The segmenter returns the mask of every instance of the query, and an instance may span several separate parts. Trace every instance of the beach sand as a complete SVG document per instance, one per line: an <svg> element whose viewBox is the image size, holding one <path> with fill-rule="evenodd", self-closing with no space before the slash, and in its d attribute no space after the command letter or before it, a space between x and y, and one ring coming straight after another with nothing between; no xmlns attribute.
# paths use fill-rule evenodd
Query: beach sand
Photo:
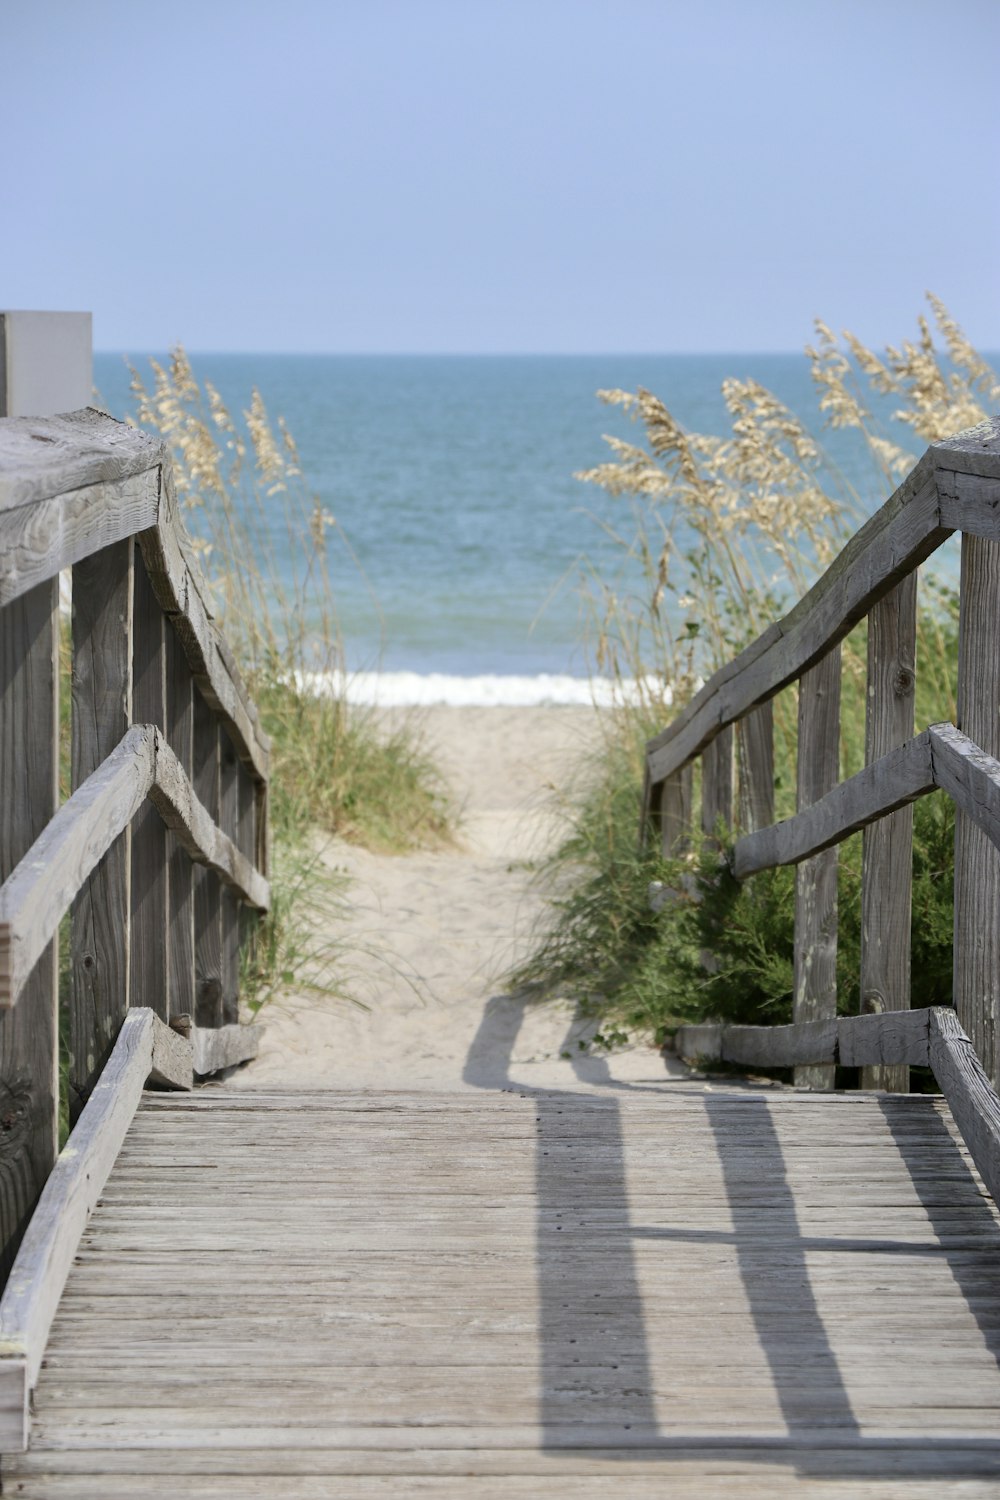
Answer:
<svg viewBox="0 0 1000 1500"><path fill-rule="evenodd" d="M228 1088L282 1087L443 1090L516 1086L598 1088L612 1081L665 1081L668 1069L658 1051L640 1045L607 1058L584 1055L576 1044L587 1029L575 1021L571 997L539 1004L510 995L504 981L514 963L529 951L533 931L546 914L545 896L534 876L536 863L561 830L555 786L564 791L601 732L596 710L577 707L485 708L436 707L414 716L463 815L455 848L400 856L377 855L334 839L321 844L326 867L347 874L344 909L328 934L344 943L343 971L350 994L361 1003L300 992L271 1000L259 1015L265 1027L259 1058L227 1079Z"/></svg>

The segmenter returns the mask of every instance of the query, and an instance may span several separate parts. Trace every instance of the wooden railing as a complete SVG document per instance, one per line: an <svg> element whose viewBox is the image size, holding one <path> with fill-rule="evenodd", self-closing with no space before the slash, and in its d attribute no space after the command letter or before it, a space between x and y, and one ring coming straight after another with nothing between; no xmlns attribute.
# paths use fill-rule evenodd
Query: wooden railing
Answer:
<svg viewBox="0 0 1000 1500"><path fill-rule="evenodd" d="M254 1029L238 1026L240 942L255 914L267 909L267 741L228 647L213 620L209 595L179 519L169 459L159 441L89 409L60 418L0 420L0 1116L0 1274L5 1274L58 1153L60 930L63 921L64 1034L71 1118L76 1118L100 1079L130 1008L142 1007L188 1038L187 1079L240 1060L255 1050ZM71 702L60 701L60 573L71 569ZM67 742L72 795L60 806L60 754ZM153 1033L147 1030L145 1073L149 1073Z"/></svg>
<svg viewBox="0 0 1000 1500"><path fill-rule="evenodd" d="M819 581L787 615L709 680L680 715L648 745L643 827L658 824L666 854L682 847L692 825L693 763L701 755L702 825L711 835L719 818L739 829L732 862L738 879L777 865L797 864L793 1017L801 1044L789 1049L788 1028L727 1028L731 1061L794 1065L797 1084L831 1088L836 1060L845 1061L827 1037L817 1053L808 1023L828 1028L836 1014L837 844L863 827L861 1011L875 1017L909 1008L913 800L940 787L956 802L953 1004L959 1022L994 1089L1000 1079L1000 545L1000 418L931 447L895 493L854 537ZM916 570L955 530L962 533L957 725L937 724L914 736ZM839 780L840 641L864 617L868 618L866 769L845 782ZM798 681L797 815L774 825L773 696ZM911 1058L873 1044L854 1057L866 1086L906 1089ZM892 1036L895 1022L888 1016L865 1035ZM738 757L739 806L734 815L734 730ZM922 1013L924 1062L929 1013ZM689 1051L700 1028L689 1028Z"/></svg>

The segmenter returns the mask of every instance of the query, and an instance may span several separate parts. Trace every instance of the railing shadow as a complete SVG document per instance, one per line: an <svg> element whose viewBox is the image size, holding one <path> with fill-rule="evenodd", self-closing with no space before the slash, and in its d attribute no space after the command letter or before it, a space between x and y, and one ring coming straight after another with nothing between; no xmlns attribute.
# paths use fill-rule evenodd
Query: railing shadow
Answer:
<svg viewBox="0 0 1000 1500"><path fill-rule="evenodd" d="M866 1436L862 1431L810 1282L808 1256L811 1251L876 1251L901 1257L946 1255L957 1284L973 1313L983 1295L982 1261L970 1275L946 1248L891 1239L862 1241L802 1234L780 1142L768 1102L748 1090L735 1121L730 1102L706 1091L703 1102L720 1164L731 1230L634 1225L628 1199L621 1094L660 1092L662 1086L616 1081L604 1060L571 1052L569 1060L582 1084L600 1093L530 1087L511 1078L512 1056L527 1000L500 994L488 1002L465 1064L464 1082L479 1088L507 1090L531 1102L535 1110L536 1249L539 1302L540 1448L553 1454L588 1448L609 1460L690 1458L692 1452L739 1452L740 1461L787 1464L801 1475L942 1476L981 1471L983 1462L1000 1464L1000 1437ZM655 1240L731 1246L735 1251L739 1277L786 1431L772 1436L750 1432L661 1432L636 1253L637 1242ZM980 1241L995 1256L990 1303L996 1308L1000 1284L1000 1232L941 1119L935 1118L937 1144L946 1136L958 1163L948 1175L965 1174ZM889 1100L885 1114L935 1233L938 1196L914 1161L912 1132ZM977 1315L990 1352L1000 1359L1000 1332L983 1313ZM717 1332L723 1345L728 1331L722 1311ZM780 1271L773 1255L780 1245Z"/></svg>

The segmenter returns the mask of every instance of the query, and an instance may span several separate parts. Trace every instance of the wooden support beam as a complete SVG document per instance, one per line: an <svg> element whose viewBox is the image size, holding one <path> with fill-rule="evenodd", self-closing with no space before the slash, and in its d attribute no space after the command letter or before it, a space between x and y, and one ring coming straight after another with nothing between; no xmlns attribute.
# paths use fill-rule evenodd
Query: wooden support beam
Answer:
<svg viewBox="0 0 1000 1500"><path fill-rule="evenodd" d="M959 803L956 820L953 996L959 1021L973 1043L988 1077L997 1085L1000 1075L1000 1050L996 1033L1000 1018L1000 853ZM1000 652L997 648L997 623L1000 618L1000 543L964 534L962 544L958 698L958 728L987 756L1000 760Z"/></svg>
<svg viewBox="0 0 1000 1500"><path fill-rule="evenodd" d="M703 835L708 839L715 839L720 824L728 832L732 829L734 821L733 792L733 730L729 725L704 750L702 762L702 797L701 818Z"/></svg>
<svg viewBox="0 0 1000 1500"><path fill-rule="evenodd" d="M837 891L837 848L831 848L797 865L796 878L793 1015L796 1022L830 1019L836 1015ZM799 689L797 776L797 808L803 811L827 795L838 783L841 670L840 645L802 676ZM803 1087L830 1089L835 1085L833 1066L796 1068L795 1083Z"/></svg>
<svg viewBox="0 0 1000 1500"><path fill-rule="evenodd" d="M154 806L145 804L135 815L132 829L130 955L130 1005L150 1007L164 1022L168 1019L170 979L168 833ZM166 652L163 613L150 584L141 554L137 550L134 562L132 722L166 731Z"/></svg>
<svg viewBox="0 0 1000 1500"><path fill-rule="evenodd" d="M913 806L905 805L864 828L862 866L861 1012L869 1014L910 1008L910 950ZM917 575L914 571L875 605L869 615L866 722L866 764L871 765L912 738L914 729ZM862 1087L905 1093L909 1088L909 1068L902 1065L863 1070Z"/></svg>
<svg viewBox="0 0 1000 1500"><path fill-rule="evenodd" d="M231 889L223 888L220 895L221 913L221 947L222 1021L224 1025L236 1025L239 1020L240 903ZM219 727L219 779L220 791L219 824L224 833L234 842L238 839L240 819L239 806L239 766L235 749L224 729Z"/></svg>
<svg viewBox="0 0 1000 1500"><path fill-rule="evenodd" d="M0 880L8 877L58 807L59 712L58 707L58 579L51 579L0 609L0 765L3 769L3 794L0 798ZM0 1278L6 1279L28 1220L54 1162L58 1147L58 957L54 941L39 949L32 971L26 976L20 1009L0 1014Z"/></svg>
<svg viewBox="0 0 1000 1500"><path fill-rule="evenodd" d="M191 857L173 832L168 835L169 943L169 1016L195 1013L194 912L194 878ZM167 740L189 782L193 773L193 681L190 669L174 628L168 623L165 630L166 672Z"/></svg>
<svg viewBox="0 0 1000 1500"><path fill-rule="evenodd" d="M665 857L670 858L681 854L688 847L692 825L693 781L693 764L687 763L663 782L660 790L659 813L661 828L662 850Z"/></svg>
<svg viewBox="0 0 1000 1500"><path fill-rule="evenodd" d="M131 725L131 664L133 580L133 542L128 538L78 563L73 571L72 785L78 789L116 748ZM70 1119L74 1120L105 1065L129 1003L131 831L126 827L122 837L110 848L74 903L71 924L71 990L69 1024Z"/></svg>
<svg viewBox="0 0 1000 1500"><path fill-rule="evenodd" d="M206 869L194 872L196 997L194 1021L198 1026L218 1026L222 1024L222 944L221 883L216 875ZM194 792L212 819L218 823L220 802L220 785L219 728L213 713L200 691L194 693L193 766Z"/></svg>
<svg viewBox="0 0 1000 1500"><path fill-rule="evenodd" d="M737 725L739 793L738 822L741 832L748 834L774 823L774 775L773 704L770 700L747 714Z"/></svg>

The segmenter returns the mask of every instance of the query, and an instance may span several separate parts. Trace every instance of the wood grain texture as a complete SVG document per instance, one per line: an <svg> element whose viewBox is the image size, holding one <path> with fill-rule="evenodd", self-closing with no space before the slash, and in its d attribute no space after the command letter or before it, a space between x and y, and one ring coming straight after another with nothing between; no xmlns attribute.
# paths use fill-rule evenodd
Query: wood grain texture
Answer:
<svg viewBox="0 0 1000 1500"><path fill-rule="evenodd" d="M211 1075L250 1060L258 1055L263 1026L258 1024L231 1024L218 1027L195 1027L192 1032L194 1072L200 1076Z"/></svg>
<svg viewBox="0 0 1000 1500"><path fill-rule="evenodd" d="M0 426L0 511L8 511L90 487L114 484L156 468L163 462L164 451L159 440L138 429L90 408L54 417L5 419Z"/></svg>
<svg viewBox="0 0 1000 1500"><path fill-rule="evenodd" d="M968 818L973 821L995 847L1000 848L1000 760L984 752L966 735L949 723L931 726L929 734L935 783L945 791Z"/></svg>
<svg viewBox="0 0 1000 1500"><path fill-rule="evenodd" d="M733 750L734 735L731 726L721 731L705 750L702 765L702 796L701 819L702 831L706 838L714 838L720 825L728 833L734 825Z"/></svg>
<svg viewBox="0 0 1000 1500"><path fill-rule="evenodd" d="M269 899L268 883L213 822L198 800L178 760L155 726L137 725L127 732L119 746L57 812L0 889L0 999L6 1006L14 1005L37 960L58 930L59 921L76 895L149 798L162 825L171 828L187 859L201 862L256 908L266 910Z"/></svg>
<svg viewBox="0 0 1000 1500"><path fill-rule="evenodd" d="M73 572L72 786L79 789L119 744L131 724L131 664L133 543L128 539L76 565ZM129 831L109 850L74 904L71 925L71 991L69 1021L69 1079L71 1120L75 1118L107 1060L129 1002L129 920L131 836Z"/></svg>
<svg viewBox="0 0 1000 1500"><path fill-rule="evenodd" d="M960 804L956 816L953 998L958 1018L971 1039L988 1075L996 1084L1000 1076L1000 1057L997 1046L997 1027L1000 1016L1000 852ZM997 621L1000 616L1000 543L965 534L962 540L958 691L958 728L987 756L1000 760L1000 653L997 649Z"/></svg>
<svg viewBox="0 0 1000 1500"><path fill-rule="evenodd" d="M733 872L740 880L764 869L797 862L833 846L860 829L935 789L936 785L929 729L837 786L816 803L787 820L737 840L733 853Z"/></svg>
<svg viewBox="0 0 1000 1500"><path fill-rule="evenodd" d="M54 812L58 802L58 582L47 582L0 610L0 764L3 768L3 794L0 798L0 880L12 872ZM31 973L25 975L20 1009L0 1014L0 1279L7 1276L28 1220L56 1157L58 1136L57 957L53 943L39 946Z"/></svg>
<svg viewBox="0 0 1000 1500"><path fill-rule="evenodd" d="M181 1014L193 1015L195 1006L194 920L194 878L191 857L173 832L168 835L169 943L169 1017ZM191 672L174 628L169 623L165 630L167 694L167 739L189 783L193 774L193 681Z"/></svg>
<svg viewBox="0 0 1000 1500"><path fill-rule="evenodd" d="M126 1017L107 1065L48 1180L25 1235L0 1302L0 1368L8 1358L25 1363L28 1389L34 1385L40 1370L48 1334L85 1225L102 1192L140 1098L151 1065L153 1017L149 1010L135 1010Z"/></svg>
<svg viewBox="0 0 1000 1500"><path fill-rule="evenodd" d="M1000 1224L940 1098L820 1096L681 1082L645 1092L583 1097L568 1090L429 1094L235 1093L219 1089L145 1097L77 1253L36 1386L30 1452L4 1458L5 1483L25 1500L177 1493L203 1500L216 1495L509 1497L604 1495L610 1483L635 1496L836 1494L838 1500L967 1498L996 1486Z"/></svg>
<svg viewBox="0 0 1000 1500"><path fill-rule="evenodd" d="M195 1020L199 1026L218 1026L222 1024L222 959L221 882L212 871L198 869L194 873L196 997ZM193 787L195 794L214 822L219 818L220 784L219 726L210 707L201 692L196 690L194 697L193 759L194 765Z"/></svg>
<svg viewBox="0 0 1000 1500"><path fill-rule="evenodd" d="M796 866L793 1017L796 1022L830 1019L836 1015L837 887L837 848L829 848ZM839 645L820 662L802 675L799 687L797 775L797 810L803 811L827 796L838 783L841 670L841 654ZM833 1067L804 1067L796 1069L795 1080L798 1086L829 1089L834 1085Z"/></svg>
<svg viewBox="0 0 1000 1500"><path fill-rule="evenodd" d="M913 808L904 806L865 828L862 858L861 1005L862 1013L908 1009L910 1004L910 951ZM913 572L872 608L868 623L866 730L866 763L871 766L912 738L914 729L917 575ZM906 1093L910 1085L908 1068L867 1070L862 1077L862 1086Z"/></svg>
<svg viewBox="0 0 1000 1500"><path fill-rule="evenodd" d="M750 712L737 723L739 796L738 809L738 826L745 833L751 833L774 823L774 772L773 705L769 700Z"/></svg>
<svg viewBox="0 0 1000 1500"><path fill-rule="evenodd" d="M170 922L168 832L155 807L144 802L133 818L131 841L131 883L129 993L132 1007L146 1006L166 1022L169 1016L170 972L169 926ZM167 719L165 622L140 553L134 558L133 609L133 669L132 708L133 722L165 731Z"/></svg>
<svg viewBox="0 0 1000 1500"><path fill-rule="evenodd" d="M659 811L662 851L665 857L670 858L682 853L689 845L693 816L693 767L690 763L663 781L660 791Z"/></svg>
<svg viewBox="0 0 1000 1500"><path fill-rule="evenodd" d="M147 1083L158 1088L189 1090L193 1089L194 1049L192 1041L162 1022L159 1017L154 1016L151 1034L151 1060Z"/></svg>
<svg viewBox="0 0 1000 1500"><path fill-rule="evenodd" d="M236 1025L239 1019L240 904L234 892L224 887L220 895L222 1014L223 1025ZM235 748L225 730L220 725L219 804L219 825L225 835L235 844L240 828L238 760Z"/></svg>
<svg viewBox="0 0 1000 1500"><path fill-rule="evenodd" d="M965 1032L956 1013L940 1007L930 1013L930 1064L975 1163L995 1201L1000 1198L1000 1100L979 1058L974 1044Z"/></svg>
<svg viewBox="0 0 1000 1500"><path fill-rule="evenodd" d="M714 1026L681 1026L676 1035L676 1047L681 1056L753 1067L782 1068L811 1065L859 1067L927 1065L931 1011L923 1010L834 1018L775 1026L718 1025Z"/></svg>

